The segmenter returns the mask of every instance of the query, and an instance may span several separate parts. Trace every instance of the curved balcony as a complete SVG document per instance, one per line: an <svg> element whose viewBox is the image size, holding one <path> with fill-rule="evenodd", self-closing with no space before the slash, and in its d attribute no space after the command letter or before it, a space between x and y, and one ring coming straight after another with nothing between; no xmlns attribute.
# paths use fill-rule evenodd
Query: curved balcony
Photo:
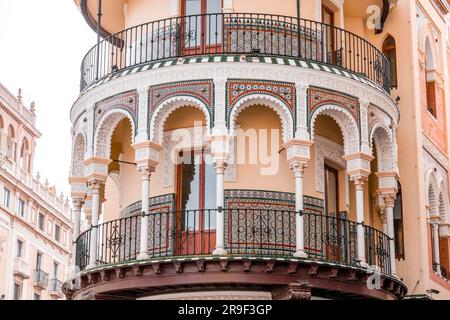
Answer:
<svg viewBox="0 0 450 320"><path fill-rule="evenodd" d="M387 235L369 226L364 226L366 245L366 259L370 269L360 265L357 259L357 223L344 219L312 213L302 213L304 220L304 234L305 248L308 255L307 259L294 259L295 247L295 217L298 212L282 210L225 209L225 244L227 252L227 257L217 257L212 254L215 247L216 233L214 229L217 210L199 210L178 212L158 211L149 213L148 232L147 260L138 260L140 244L141 214L104 223L98 226L97 267L88 268L90 242L92 229L82 233L76 241L76 263L81 271L82 287L86 287L101 281L92 274L101 274L101 278L108 282L111 278L110 272L115 269L120 278L124 278L128 267L141 270L145 264L152 265L156 277L162 273L160 265L171 261L191 263L211 263L216 259L219 264L224 259L235 259L241 261L251 261L255 267L258 263L269 262L273 264L263 267L275 274L274 264L279 264L279 269L284 264L296 261L303 266L309 266L309 274L317 274L317 268L331 268L326 271L327 279L347 281L358 283L356 273L376 273L391 282L386 291L396 292L394 296L401 296L406 293L406 288L397 280L391 276L389 240ZM192 279L188 276L179 278L185 286L194 288L199 280L189 283ZM257 278L257 280L267 285L271 282ZM157 282L151 282L151 288L159 287ZM182 267L178 266L177 272L172 275L183 272ZM83 283L83 277L90 277L88 281ZM248 265L245 274L251 273ZM206 276L205 265L201 271ZM216 285L220 283L219 278L215 278ZM210 273L214 267L209 267ZM329 290L334 289L331 284Z"/></svg>
<svg viewBox="0 0 450 320"><path fill-rule="evenodd" d="M240 13L221 13L178 17L155 21L136 26L107 37L89 51L84 58L81 67L81 91L104 79L113 77L126 70L132 70L141 66L164 61L168 59L204 56L239 56L244 59L256 57L290 58L329 66L339 70L362 76L389 92L389 64L387 58L374 46L364 39L348 31L319 22L293 17L268 14ZM186 60L179 63L188 63Z"/></svg>

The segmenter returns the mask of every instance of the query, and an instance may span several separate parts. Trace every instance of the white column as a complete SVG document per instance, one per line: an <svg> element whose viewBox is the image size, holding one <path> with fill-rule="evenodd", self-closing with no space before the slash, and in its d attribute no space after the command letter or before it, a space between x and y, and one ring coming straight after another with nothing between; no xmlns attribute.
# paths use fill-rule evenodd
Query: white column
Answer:
<svg viewBox="0 0 450 320"><path fill-rule="evenodd" d="M389 196L384 199L386 207L386 213L387 233L389 240L390 254L391 274L396 277L396 258L394 236L394 212L393 214L395 203L395 196Z"/></svg>
<svg viewBox="0 0 450 320"><path fill-rule="evenodd" d="M140 252L138 256L138 260L145 260L149 258L148 252L148 226L149 218L148 214L150 190L150 175L151 177L150 168L146 167L139 168L141 175L141 190L142 208L142 212L140 236Z"/></svg>
<svg viewBox="0 0 450 320"><path fill-rule="evenodd" d="M73 224L72 241L73 239L72 248L72 273L74 274L78 271L78 266L76 264L76 241L80 234L80 227L81 211L83 204L83 200L81 199L73 199L73 205L74 209L72 212L73 216L72 218Z"/></svg>
<svg viewBox="0 0 450 320"><path fill-rule="evenodd" d="M439 225L436 223L432 223L433 237L434 241L433 242L433 248L434 260L433 262L437 264L437 268L436 272L440 275L441 275L440 265L440 261L439 242Z"/></svg>
<svg viewBox="0 0 450 320"><path fill-rule="evenodd" d="M99 217L100 195L100 191L101 185L98 180L94 180L89 182L89 187L92 193L92 216L91 227L89 259L89 264L87 269L95 268L97 266L98 250L98 221Z"/></svg>
<svg viewBox="0 0 450 320"><path fill-rule="evenodd" d="M291 165L291 169L295 175L295 190L296 218L295 220L296 224L296 251L294 254L295 257L300 258L307 258L308 256L305 251L304 242L304 220L303 216L304 202L303 183L303 179L304 169L306 168L306 164L301 162L295 162Z"/></svg>
<svg viewBox="0 0 450 320"><path fill-rule="evenodd" d="M357 232L357 251L358 259L362 267L367 267L365 251L365 243L364 212L364 188L365 178L361 177L356 177L354 181L356 192L356 212Z"/></svg>
<svg viewBox="0 0 450 320"><path fill-rule="evenodd" d="M225 246L224 241L224 221L225 217L224 210L224 177L226 166L225 161L217 160L215 158L216 175L217 179L216 196L217 209L216 220L216 247L213 253L215 255L226 255L227 253L224 247Z"/></svg>

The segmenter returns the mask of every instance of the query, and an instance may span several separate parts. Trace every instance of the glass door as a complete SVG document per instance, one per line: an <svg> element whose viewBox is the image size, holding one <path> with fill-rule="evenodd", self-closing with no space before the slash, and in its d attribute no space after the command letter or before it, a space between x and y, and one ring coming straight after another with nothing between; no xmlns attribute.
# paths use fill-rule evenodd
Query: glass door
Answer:
<svg viewBox="0 0 450 320"><path fill-rule="evenodd" d="M326 226L325 246L326 250L326 258L333 261L339 261L341 257L341 251L342 239L341 224L339 210L339 190L338 171L332 167L325 165L325 210L327 223Z"/></svg>
<svg viewBox="0 0 450 320"><path fill-rule="evenodd" d="M183 55L208 54L218 53L221 51L222 35L222 0L182 0L182 14L183 18L180 38L182 51Z"/></svg>
<svg viewBox="0 0 450 320"><path fill-rule="evenodd" d="M182 255L196 255L211 254L215 247L216 237L216 176L215 169L212 163L212 156L204 151L188 152L181 153L182 163L178 166L177 175L177 218L176 216L177 231L176 242L177 254Z"/></svg>
<svg viewBox="0 0 450 320"><path fill-rule="evenodd" d="M322 16L323 30L324 30L323 34L324 40L323 38L323 43L325 54L326 62L332 64L337 64L340 58L340 52L335 50L335 45L334 12L325 6L322 6Z"/></svg>

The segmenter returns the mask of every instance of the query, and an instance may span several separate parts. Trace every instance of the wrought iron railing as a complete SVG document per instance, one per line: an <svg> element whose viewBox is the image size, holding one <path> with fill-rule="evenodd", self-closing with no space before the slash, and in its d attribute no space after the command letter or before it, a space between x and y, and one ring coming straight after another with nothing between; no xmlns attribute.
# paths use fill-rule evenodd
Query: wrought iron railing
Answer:
<svg viewBox="0 0 450 320"><path fill-rule="evenodd" d="M218 13L177 17L155 21L132 27L103 39L99 44L94 46L84 57L81 68L81 90L104 78L126 69L133 68L146 63L159 61L170 58L177 58L193 56L229 54L238 55L256 55L295 58L326 64L362 75L371 80L389 92L389 61L377 48L361 37L340 28L315 21L293 17L268 14L242 13Z"/></svg>
<svg viewBox="0 0 450 320"><path fill-rule="evenodd" d="M365 235L366 255L367 263L374 268L376 267L382 272L387 274L391 274L390 253L390 246L389 242L390 240L388 236L380 231L368 226L364 226L365 230Z"/></svg>
<svg viewBox="0 0 450 320"><path fill-rule="evenodd" d="M41 270L35 270L34 284L41 287L46 288L48 287L49 279L49 277L47 273Z"/></svg>
<svg viewBox="0 0 450 320"><path fill-rule="evenodd" d="M83 270L88 266L89 262L89 257L91 234L91 229L89 229L81 234L77 239L76 242L76 253L75 257L76 261L76 265L81 269L79 270Z"/></svg>
<svg viewBox="0 0 450 320"><path fill-rule="evenodd" d="M292 257L296 249L295 222L297 212L285 210L237 209L225 209L223 213L225 217L225 228L224 233L225 247L229 255L246 255L270 257ZM148 213L148 240L146 252L150 258L159 258L177 256L205 256L212 255L216 242L216 233L215 229L217 210L165 211L159 210ZM303 213L304 225L304 241L308 259L358 267L360 263L357 258L357 223L341 217L316 213ZM137 260L140 250L141 214L104 223L98 226L98 265L107 265ZM374 269L385 274L391 274L389 237L372 227L365 226L366 254L367 263ZM81 270L85 270L89 260L90 229L77 238L77 264Z"/></svg>
<svg viewBox="0 0 450 320"><path fill-rule="evenodd" d="M433 261L432 263L432 267L433 271L440 274L440 276L449 281L450 281L450 277L449 279L450 274L448 272L446 268L437 263Z"/></svg>
<svg viewBox="0 0 450 320"><path fill-rule="evenodd" d="M56 279L52 279L50 283L50 291L53 292L57 293L62 294L62 287L63 283L60 281Z"/></svg>

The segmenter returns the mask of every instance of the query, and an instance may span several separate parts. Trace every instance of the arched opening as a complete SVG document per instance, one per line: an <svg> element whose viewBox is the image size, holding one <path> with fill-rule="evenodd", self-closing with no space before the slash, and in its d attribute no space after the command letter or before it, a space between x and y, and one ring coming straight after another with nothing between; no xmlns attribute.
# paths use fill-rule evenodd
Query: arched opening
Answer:
<svg viewBox="0 0 450 320"><path fill-rule="evenodd" d="M283 149L283 127L279 114L269 107L259 104L255 104L247 107L238 113L233 124L236 145L237 181L228 183L225 188L238 189L267 190L281 192L293 192L292 186L294 185L292 172L291 174L287 161L286 150Z"/></svg>
<svg viewBox="0 0 450 320"><path fill-rule="evenodd" d="M8 128L7 136L6 141L6 154L8 158L12 161L15 161L15 148L16 144L15 139L15 131L11 124Z"/></svg>
<svg viewBox="0 0 450 320"><path fill-rule="evenodd" d="M175 169L175 197L176 201L175 224L175 254L179 255L202 254L211 254L215 247L216 231L216 219L215 212L210 209L216 209L216 173L213 163L208 138L207 118L203 111L195 107L187 105L178 108L168 116L163 124L163 140L168 142L163 144L164 152L170 154L170 157L164 157L166 162L172 162L164 165Z"/></svg>
<svg viewBox="0 0 450 320"><path fill-rule="evenodd" d="M140 175L135 165L135 151L132 146L132 136L133 129L130 121L127 117L123 117L118 123L113 130L110 142L110 158L111 162L108 168L108 176L103 190L102 190L104 202L103 219L104 222L114 220L121 217L121 211L130 204L140 201L140 180Z"/></svg>
<svg viewBox="0 0 450 320"><path fill-rule="evenodd" d="M388 36L383 43L382 50L388 61L390 66L389 72L390 78L390 87L393 88L397 88L397 62L396 43L394 38L390 35L388 35Z"/></svg>
<svg viewBox="0 0 450 320"><path fill-rule="evenodd" d="M84 137L82 133L78 134L74 142L73 153L73 157L72 170L71 175L75 177L83 177L84 175L84 161L86 149L86 143Z"/></svg>
<svg viewBox="0 0 450 320"><path fill-rule="evenodd" d="M318 198L324 199L324 203L323 214L327 217L326 224L327 228L326 232L338 238L345 236L345 227L342 219L355 219L355 200L351 195L349 180L346 171L346 163L343 158L344 154L344 137L340 127L334 118L321 114L316 119L314 123L314 147L315 161L311 163L315 166L316 180L316 186ZM325 241L324 254L328 259L339 261L346 249L345 244L338 241ZM306 228L314 233L314 225L309 226L307 221Z"/></svg>
<svg viewBox="0 0 450 320"><path fill-rule="evenodd" d="M428 111L433 117L437 118L437 88L436 77L435 68L436 70L435 63L435 59L431 45L429 36L427 37L425 43L425 74L426 96L426 106Z"/></svg>
<svg viewBox="0 0 450 320"><path fill-rule="evenodd" d="M20 154L19 163L20 167L27 172L31 171L30 170L30 158L31 158L29 146L28 141L25 137L22 142Z"/></svg>

